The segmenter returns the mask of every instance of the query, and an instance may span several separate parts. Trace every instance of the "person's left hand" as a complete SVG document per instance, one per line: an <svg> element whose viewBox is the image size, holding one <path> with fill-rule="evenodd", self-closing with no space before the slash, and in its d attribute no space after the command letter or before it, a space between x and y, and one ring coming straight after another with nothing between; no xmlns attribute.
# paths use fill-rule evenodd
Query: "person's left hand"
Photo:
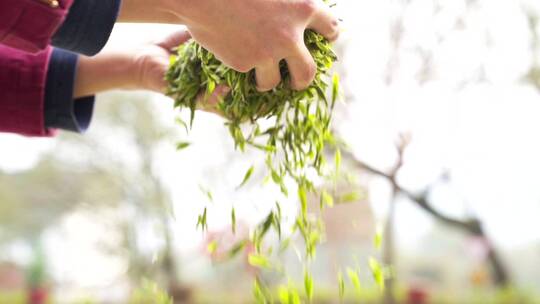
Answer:
<svg viewBox="0 0 540 304"><path fill-rule="evenodd" d="M176 32L163 39L153 43L146 44L134 49L115 51L106 51L93 57L80 56L78 67L74 93L76 98L95 94L104 91L114 89L130 89L134 90L141 89L164 93L167 87L165 76L169 68L170 58L175 48L191 39L190 33L184 30ZM219 114L217 110L219 99L227 95L231 89L225 86L217 86L212 96L199 96L198 109Z"/></svg>
<svg viewBox="0 0 540 304"><path fill-rule="evenodd" d="M164 77L168 70L170 61L170 57L175 48L191 39L191 34L187 31L180 31L152 44L146 45L139 49L134 57L136 69L135 73L138 77L137 82L139 87L158 92L164 92L167 86L167 83ZM217 86L214 92L210 97L203 94L199 97L198 108L205 111L219 114L216 107L220 97L226 96L230 90L227 86Z"/></svg>

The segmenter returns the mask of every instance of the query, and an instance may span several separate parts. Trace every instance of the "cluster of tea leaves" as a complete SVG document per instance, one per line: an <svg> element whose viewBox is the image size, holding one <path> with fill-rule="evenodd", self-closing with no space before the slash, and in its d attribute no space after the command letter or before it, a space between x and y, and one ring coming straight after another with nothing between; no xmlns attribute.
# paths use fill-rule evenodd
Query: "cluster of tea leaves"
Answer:
<svg viewBox="0 0 540 304"><path fill-rule="evenodd" d="M321 218L308 213L308 193L316 194L320 199L320 209L331 207L336 203L358 200L356 191L335 199L327 190L316 190L311 177L316 176L329 178L337 181L341 164L341 153L330 128L332 112L339 95L339 80L336 74L330 78L329 71L337 59L329 42L322 36L308 29L304 37L307 46L317 65L317 73L311 85L304 90L296 91L291 88L289 71L284 61L280 63L282 82L270 92L261 93L257 90L254 72L240 73L225 66L211 53L194 41L180 46L176 55L171 58L171 65L166 77L169 84L168 95L174 98L176 109L188 108L192 114L189 123L178 121L186 130L193 125L201 94L209 97L220 84L231 88L231 93L223 98L218 105L219 112L226 118L226 125L237 149L244 152L248 145L266 153L267 179L275 183L286 197L290 194L285 180L293 180L296 184L300 212L296 219L293 230L302 236L305 246L304 294L308 300L312 299L314 287L313 279L309 271L309 263L315 256L317 246L324 238L324 225ZM250 264L261 269L279 270L269 259L273 248L264 244L265 237L271 229L278 235L281 242L279 252L287 248L290 239L282 240L282 215L280 203L276 202L275 207L252 233L249 241L245 240L235 245L229 252L230 257L240 253L250 241L256 250L248 258ZM297 303L300 298L297 288L291 284L279 288L279 298L282 303ZM272 294L258 277L254 282L253 293L259 303L272 302ZM383 289L386 270L373 257L368 261L375 281ZM346 268L346 275L356 291L360 291L359 269ZM336 149L333 162L334 172L328 173L324 150L330 144ZM203 231L207 229L207 207L198 218L197 224ZM255 169L252 165L246 172L238 188L247 184ZM343 296L345 289L343 274L338 272L339 296ZM231 213L232 232L236 233L236 214L234 208ZM213 242L207 247L210 252L216 252L217 243ZM209 190L201 188L211 202L213 198ZM381 241L378 233L375 239L376 247L380 246ZM189 144L180 142L178 149L188 148Z"/></svg>
<svg viewBox="0 0 540 304"><path fill-rule="evenodd" d="M280 63L282 82L270 92L258 92L256 85L254 71L247 73L239 73L225 66L211 53L194 41L180 46L176 56L171 57L171 64L166 78L169 84L168 93L175 101L175 107L191 109L191 118L189 122L179 121L184 127L193 125L200 94L208 96L220 85L228 86L232 91L218 103L218 109L226 119L226 125L234 141L236 148L243 152L249 146L262 150L266 155L266 165L268 176L281 190L284 195L289 196L286 180L291 179L296 182L300 207L300 211L294 229L298 231L304 240L307 258L314 258L316 245L322 240L323 226L320 219L308 216L308 193L316 191L312 180L309 176L325 174L326 164L324 150L327 145L336 143L330 128L333 108L338 97L339 88L337 75L330 77L329 71L337 58L328 40L311 30L306 30L304 40L317 65L317 72L314 80L308 88L300 91L293 90L290 85L290 75L285 61ZM275 209L253 233L252 240L258 253L250 257L250 261L257 266L268 264L263 251L262 241L271 227L281 235L281 212L278 202ZM334 204L331 195L325 192L321 195L322 199L321 206ZM247 171L239 187L243 186L249 179L254 171L252 166ZM206 210L198 219L198 226L206 227ZM306 284L309 296L312 284ZM178 148L186 148L188 144L180 144ZM306 274L306 281L311 281L310 275ZM270 126L262 127L261 121ZM331 97L327 96L331 85Z"/></svg>
<svg viewBox="0 0 540 304"><path fill-rule="evenodd" d="M176 109L188 108L191 113L190 122L177 120L186 130L193 125L201 95L210 96L218 86L223 85L230 87L232 91L219 102L218 107L237 149L244 152L248 145L266 153L267 179L274 182L285 196L290 195L286 180L295 181L300 210L292 231L301 234L305 244L304 261L304 295L309 300L313 297L314 283L309 270L310 261L315 257L316 247L324 239L324 225L321 218L308 213L308 193L320 197L320 210L340 202L354 201L358 199L356 191L335 199L327 190L316 190L311 177L316 176L328 178L337 181L341 164L341 153L330 128L332 112L339 95L339 80L336 74L330 78L329 71L337 58L328 40L311 30L306 30L304 38L307 46L317 65L317 72L314 80L308 88L300 91L293 90L290 85L290 74L284 61L280 63L282 82L270 92L261 93L257 90L254 72L240 73L225 66L211 53L195 42L190 42L179 47L176 55L171 58L171 65L166 77L169 84L168 95L174 98ZM248 258L250 264L261 269L280 270L269 260L273 250L263 242L269 231L274 230L281 241L279 253L288 247L289 239L282 240L282 215L280 203L276 202L275 207L251 234L250 238L235 245L229 252L229 258L239 253L251 242L256 250ZM283 303L300 303L298 288L290 284L279 288L279 300ZM253 293L258 303L272 302L272 293L260 279L254 280ZM375 280L380 287L384 287L384 268L374 259L370 259L369 264ZM346 275L356 291L360 291L359 269L346 268ZM328 173L324 150L329 144L336 149L333 162L334 172ZM204 232L207 228L207 207L198 218L197 224ZM249 180L255 169L252 165L246 172L237 188L244 186ZM338 272L339 296L343 296L345 289L343 274ZM236 233L236 214L234 208L231 213L232 232ZM213 242L207 246L210 253L217 251L217 243ZM209 190L200 188L211 202L213 198ZM180 142L178 149L188 148L189 144ZM380 246L380 238L376 237L376 247Z"/></svg>

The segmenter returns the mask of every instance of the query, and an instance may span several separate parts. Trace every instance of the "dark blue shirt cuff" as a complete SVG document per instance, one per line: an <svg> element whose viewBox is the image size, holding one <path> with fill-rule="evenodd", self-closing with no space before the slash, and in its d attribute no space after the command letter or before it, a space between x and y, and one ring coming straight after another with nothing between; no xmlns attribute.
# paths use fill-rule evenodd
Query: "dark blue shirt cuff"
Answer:
<svg viewBox="0 0 540 304"><path fill-rule="evenodd" d="M57 47L90 56L97 54L105 45L108 40L119 13L121 0L76 0L72 5L64 22L57 31L52 38L52 44Z"/></svg>
<svg viewBox="0 0 540 304"><path fill-rule="evenodd" d="M76 54L60 49L54 49L52 53L48 69L45 90L44 118L46 128L55 128L78 132L84 132L88 127L92 117L95 97L91 96L77 99L73 99L73 94L78 58Z"/></svg>

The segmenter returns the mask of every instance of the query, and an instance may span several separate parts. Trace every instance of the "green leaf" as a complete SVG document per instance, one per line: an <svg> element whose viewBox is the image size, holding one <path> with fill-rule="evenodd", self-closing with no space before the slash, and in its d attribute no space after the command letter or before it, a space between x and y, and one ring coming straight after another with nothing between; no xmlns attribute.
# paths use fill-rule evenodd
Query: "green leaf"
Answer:
<svg viewBox="0 0 540 304"><path fill-rule="evenodd" d="M383 233L383 228L379 225L376 230L376 233L374 239L374 245L377 250L381 250L380 249L382 245Z"/></svg>
<svg viewBox="0 0 540 304"><path fill-rule="evenodd" d="M216 86L216 84L213 80L209 79L208 81L207 88L207 92L206 90L207 95L211 95L215 90Z"/></svg>
<svg viewBox="0 0 540 304"><path fill-rule="evenodd" d="M335 162L335 164L336 172L340 172L342 157L340 149L337 149L335 153L335 158L334 156Z"/></svg>
<svg viewBox="0 0 540 304"><path fill-rule="evenodd" d="M321 198L324 204L328 207L332 208L334 205L334 200L332 196L332 195L325 190L323 190L321 194Z"/></svg>
<svg viewBox="0 0 540 304"><path fill-rule="evenodd" d="M203 214L198 216L197 225L196 223L196 228L197 230L200 226L202 230L203 231L207 231L208 227L207 222L207 208L204 208Z"/></svg>
<svg viewBox="0 0 540 304"><path fill-rule="evenodd" d="M338 274L338 284L339 296L340 300L344 300L343 299L345 292L345 283L343 277L343 275L341 271L339 271Z"/></svg>
<svg viewBox="0 0 540 304"><path fill-rule="evenodd" d="M306 191L304 187L300 186L298 190L298 195L300 200L301 206L301 213L304 218L307 214L307 196Z"/></svg>
<svg viewBox="0 0 540 304"><path fill-rule="evenodd" d="M245 185L248 181L252 175L254 170L254 166L251 166L247 171L244 176L243 180L239 186L237 186L237 190L238 189Z"/></svg>
<svg viewBox="0 0 540 304"><path fill-rule="evenodd" d="M232 233L235 234L236 234L236 215L235 210L236 209L232 208L231 215L231 225Z"/></svg>
<svg viewBox="0 0 540 304"><path fill-rule="evenodd" d="M339 97L339 76L338 74L334 74L332 81L332 103L334 104L337 100Z"/></svg>
<svg viewBox="0 0 540 304"><path fill-rule="evenodd" d="M267 257L264 256L259 254L251 254L248 256L248 260L249 264L255 267L265 269L271 269L272 267L270 262Z"/></svg>
<svg viewBox="0 0 540 304"><path fill-rule="evenodd" d="M215 241L210 242L207 247L207 250L209 254L214 254L217 250L217 245L218 247L217 241L213 240Z"/></svg>
<svg viewBox="0 0 540 304"><path fill-rule="evenodd" d="M184 128L185 132L187 133L189 132L187 123L180 118L178 116L176 119L176 123L180 125Z"/></svg>
<svg viewBox="0 0 540 304"><path fill-rule="evenodd" d="M278 295L281 303L284 304L299 304L301 303L300 296L297 290L292 286L283 286L283 285L279 287L278 291Z"/></svg>
<svg viewBox="0 0 540 304"><path fill-rule="evenodd" d="M239 254L245 248L248 243L247 239L236 244L233 248L229 250L228 257L231 258L232 258Z"/></svg>
<svg viewBox="0 0 540 304"><path fill-rule="evenodd" d="M289 304L290 302L289 291L287 287L282 285L278 289L278 295L281 303L284 304Z"/></svg>
<svg viewBox="0 0 540 304"><path fill-rule="evenodd" d="M352 203L357 202L363 198L362 194L356 191L353 191L340 196L339 201L340 204Z"/></svg>
<svg viewBox="0 0 540 304"><path fill-rule="evenodd" d="M177 57L173 55L169 56L169 65L172 66L176 63L177 59Z"/></svg>
<svg viewBox="0 0 540 304"><path fill-rule="evenodd" d="M176 147L178 151L179 150L182 150L190 146L190 143L188 142L179 142Z"/></svg>
<svg viewBox="0 0 540 304"><path fill-rule="evenodd" d="M306 270L304 274L304 285L307 298L310 300L313 298L313 279L312 277L307 270Z"/></svg>
<svg viewBox="0 0 540 304"><path fill-rule="evenodd" d="M358 272L350 268L347 268L347 272L349 279L354 287L358 294L360 294L361 290L361 286L359 277Z"/></svg>
<svg viewBox="0 0 540 304"><path fill-rule="evenodd" d="M382 291L385 287L385 281L383 269L379 262L374 258L372 256L369 260L369 265L374 279L377 284Z"/></svg>
<svg viewBox="0 0 540 304"><path fill-rule="evenodd" d="M261 285L261 284L258 278L254 280L253 291L254 298L256 303L259 304L265 304L270 303L269 299L268 298L267 293Z"/></svg>

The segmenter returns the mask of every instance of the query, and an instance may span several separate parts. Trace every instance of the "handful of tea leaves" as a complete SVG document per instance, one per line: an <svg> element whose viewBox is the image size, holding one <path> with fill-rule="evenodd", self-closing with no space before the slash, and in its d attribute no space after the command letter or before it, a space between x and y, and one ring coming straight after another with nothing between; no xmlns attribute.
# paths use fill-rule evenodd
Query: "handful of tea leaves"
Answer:
<svg viewBox="0 0 540 304"><path fill-rule="evenodd" d="M337 74L332 79L328 73L337 58L329 42L322 36L308 29L304 36L305 43L317 65L317 71L314 82L305 90L297 91L291 89L289 72L285 61L280 63L282 81L273 91L261 93L257 90L254 71L247 73L239 73L225 66L211 53L195 42L190 42L179 47L176 55L171 58L171 65L166 77L169 85L167 94L174 99L176 109L189 108L191 112L189 127L193 125L198 99L201 94L211 95L218 85L224 85L231 88L231 92L219 102L218 109L225 118L227 126L237 148L243 152L248 145L266 152L266 165L269 179L279 186L284 195L289 195L285 180L292 177L298 187L299 207L300 211L294 229L302 234L306 247L306 257L310 258L314 256L316 246L322 238L323 226L319 218L308 217L307 193L316 191L311 176L325 176L325 164L324 149L326 145L336 143L330 128L332 113L339 91ZM263 257L261 242L271 226L281 236L281 214L278 202L275 209L255 231L252 237L257 253L257 257ZM331 205L332 198L327 192L321 195L321 206ZM248 181L253 172L253 166L245 174L243 181L239 181L240 188ZM330 98L326 98L330 84L332 86ZM187 128L188 122L180 121L183 126ZM337 156L335 165L339 166Z"/></svg>
<svg viewBox="0 0 540 304"><path fill-rule="evenodd" d="M305 42L317 65L317 71L314 82L306 89L301 91L292 90L290 86L290 76L285 61L280 63L282 82L271 92L259 92L256 87L254 71L247 73L239 73L227 67L217 60L214 55L195 42L190 42L179 47L176 56L171 57L171 65L166 77L169 84L167 94L175 99L175 108L189 108L191 112L190 126L192 126L196 111L198 98L201 93L211 94L218 85L227 85L232 91L218 105L218 109L227 120L226 124L238 148L243 151L247 145L261 149L267 153L267 163L272 180L282 187L283 193L288 194L282 179L287 175L294 178L301 187L311 188L311 182L305 177L306 169L313 168L320 174L324 163L323 150L326 143L334 141L329 128L333 109L338 93L338 78L334 76L332 99L327 99L326 94L329 80L328 71L337 58L327 40L309 29L305 34ZM263 130L259 124L259 119L270 119L273 125ZM252 126L249 131L242 131L241 124ZM282 158L275 163L277 154Z"/></svg>

